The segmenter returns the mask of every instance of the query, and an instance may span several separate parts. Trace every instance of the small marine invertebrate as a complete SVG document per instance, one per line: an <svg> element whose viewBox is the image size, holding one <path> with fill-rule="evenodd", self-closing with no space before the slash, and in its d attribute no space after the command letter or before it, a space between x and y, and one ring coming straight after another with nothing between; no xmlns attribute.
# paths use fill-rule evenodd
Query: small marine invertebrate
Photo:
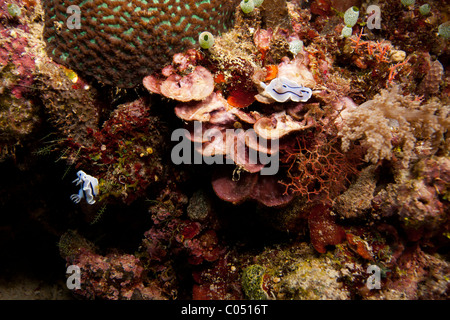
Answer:
<svg viewBox="0 0 450 320"><path fill-rule="evenodd" d="M350 8L346 10L346 11L344 14L344 22L346 26L351 28L356 24L359 17L359 9L355 6L354 6Z"/></svg>
<svg viewBox="0 0 450 320"><path fill-rule="evenodd" d="M409 58L402 62L396 63L398 64L393 65L389 68L389 72L387 85L393 81L398 72L397 68L398 69L402 67L408 63L409 59Z"/></svg>
<svg viewBox="0 0 450 320"><path fill-rule="evenodd" d="M317 132L311 131L307 131L301 135L297 135L293 144L285 149L279 161L288 166L287 172L287 176L282 182L286 190L307 198L309 202L316 201L328 203L345 188L347 183L349 183L349 177L357 172L356 167L360 159L355 159L341 151L338 145L337 136L327 133L327 130L332 132L336 129L333 124L327 128L316 123L316 128Z"/></svg>
<svg viewBox="0 0 450 320"><path fill-rule="evenodd" d="M55 61L79 72L83 75L89 75L104 83L121 87L132 87L141 83L142 78L160 69L171 60L172 56L195 46L201 29L207 29L218 35L233 23L232 15L238 0L225 1L219 0L196 1L162 0L149 1L141 0L116 0L112 1L94 0L90 1L76 0L44 0L43 5L45 16L44 38L47 43L47 51ZM66 23L68 18L67 9L70 5L78 5L80 12L80 29L69 29Z"/></svg>
<svg viewBox="0 0 450 320"><path fill-rule="evenodd" d="M241 10L245 13L249 13L253 11L255 7L253 0L242 0L240 4Z"/></svg>
<svg viewBox="0 0 450 320"><path fill-rule="evenodd" d="M269 97L278 102L286 102L287 100L291 100L297 102L305 102L309 100L312 94L312 90L306 87L300 85L293 81L292 81L285 77L279 77L272 80L268 86L262 82L260 84L264 91L262 94Z"/></svg>
<svg viewBox="0 0 450 320"><path fill-rule="evenodd" d="M415 1L416 0L401 0L401 3L405 6L409 6L414 5Z"/></svg>
<svg viewBox="0 0 450 320"><path fill-rule="evenodd" d="M21 14L21 9L17 4L13 3L8 3L7 8L9 14L13 17L19 17Z"/></svg>
<svg viewBox="0 0 450 320"><path fill-rule="evenodd" d="M85 198L87 203L91 205L95 203L94 197L98 196L99 190L98 179L85 173L84 171L80 170L77 173L78 178L71 183L76 183L76 186L81 185L80 189L78 194L72 194L69 198L75 203L79 203L82 198Z"/></svg>
<svg viewBox="0 0 450 320"><path fill-rule="evenodd" d="M354 54L352 58L355 65L362 69L370 67L374 70L379 69L385 69L386 66L382 64L389 62L389 56L390 52L394 51L393 53L395 58L399 58L403 55L398 51L396 55L394 50L391 50L392 46L390 42L385 40L377 41L369 40L365 41L361 39L363 35L363 27L358 36L351 36L349 39L351 42L350 46L352 47Z"/></svg>
<svg viewBox="0 0 450 320"><path fill-rule="evenodd" d="M449 38L450 38L450 20L439 25L438 30L438 35L446 39Z"/></svg>
<svg viewBox="0 0 450 320"><path fill-rule="evenodd" d="M199 43L200 47L204 49L208 49L212 47L214 43L214 37L210 32L206 31L203 31L199 36Z"/></svg>
<svg viewBox="0 0 450 320"><path fill-rule="evenodd" d="M431 9L431 6L428 4L424 4L420 6L419 9L420 14L424 15L424 16L429 14Z"/></svg>
<svg viewBox="0 0 450 320"><path fill-rule="evenodd" d="M298 54L303 48L303 41L299 40L300 39L295 39L289 43L289 50L294 56Z"/></svg>
<svg viewBox="0 0 450 320"><path fill-rule="evenodd" d="M341 36L345 38L347 38L351 36L352 35L352 31L353 31L351 27L345 26L344 26L341 32Z"/></svg>

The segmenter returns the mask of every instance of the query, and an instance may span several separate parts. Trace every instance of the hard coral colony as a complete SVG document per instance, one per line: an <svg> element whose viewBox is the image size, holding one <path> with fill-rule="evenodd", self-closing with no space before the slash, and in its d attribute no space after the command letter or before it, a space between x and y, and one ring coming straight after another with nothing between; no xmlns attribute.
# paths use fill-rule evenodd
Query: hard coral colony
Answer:
<svg viewBox="0 0 450 320"><path fill-rule="evenodd" d="M9 248L30 229L15 226L31 221L41 232L30 243L57 238L59 251L66 264L80 269L79 285L64 291L85 299L450 299L450 153L450 87L448 30L450 7L436 0L422 1L257 0L13 0L0 3L2 46L0 50L0 170L5 176L0 194L1 212L11 213L11 225L0 226L7 233L0 244ZM26 201L18 200L17 193L26 184ZM79 190L70 196L74 182Z"/></svg>

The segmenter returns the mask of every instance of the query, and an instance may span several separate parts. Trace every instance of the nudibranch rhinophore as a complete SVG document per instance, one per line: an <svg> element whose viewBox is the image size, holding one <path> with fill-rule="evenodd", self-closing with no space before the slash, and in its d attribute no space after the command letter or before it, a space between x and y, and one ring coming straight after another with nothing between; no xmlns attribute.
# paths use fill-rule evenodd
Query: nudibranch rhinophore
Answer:
<svg viewBox="0 0 450 320"><path fill-rule="evenodd" d="M85 173L84 171L80 170L77 173L78 178L71 183L76 183L77 186L81 184L81 187L78 194L72 194L69 198L75 203L79 203L82 198L84 197L87 203L91 205L95 203L94 197L98 195L99 193L98 179Z"/></svg>
<svg viewBox="0 0 450 320"><path fill-rule="evenodd" d="M305 102L310 99L312 94L312 90L306 87L304 87L289 79L284 77L279 77L272 80L268 86L262 82L260 84L264 90L263 94L273 99L278 102L285 102L290 99L295 102Z"/></svg>

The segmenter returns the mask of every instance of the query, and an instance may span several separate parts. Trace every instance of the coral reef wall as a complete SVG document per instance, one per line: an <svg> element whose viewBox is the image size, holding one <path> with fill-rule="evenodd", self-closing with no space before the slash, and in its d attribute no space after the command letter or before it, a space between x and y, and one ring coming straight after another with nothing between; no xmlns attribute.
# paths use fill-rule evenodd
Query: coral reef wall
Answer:
<svg viewBox="0 0 450 320"><path fill-rule="evenodd" d="M450 83L448 23L450 7L438 0L421 1L380 0L375 3L353 0L232 1L132 0L9 0L0 2L0 214L0 274L12 275L18 270L33 272L23 261L40 261L65 293L80 299L288 299L450 299ZM80 269L80 286L67 286L67 267ZM348 9L355 19L348 23Z"/></svg>

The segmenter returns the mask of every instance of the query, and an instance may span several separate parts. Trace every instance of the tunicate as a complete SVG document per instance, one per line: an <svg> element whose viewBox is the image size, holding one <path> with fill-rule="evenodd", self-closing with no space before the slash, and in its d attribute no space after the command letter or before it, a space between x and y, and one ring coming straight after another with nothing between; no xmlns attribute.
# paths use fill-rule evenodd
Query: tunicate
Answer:
<svg viewBox="0 0 450 320"><path fill-rule="evenodd" d="M438 34L444 38L449 38L450 36L450 21L445 22L438 26Z"/></svg>
<svg viewBox="0 0 450 320"><path fill-rule="evenodd" d="M405 6L409 6L414 4L415 2L415 0L401 0L401 3Z"/></svg>
<svg viewBox="0 0 450 320"><path fill-rule="evenodd" d="M206 31L203 31L199 36L199 43L200 47L204 49L208 49L212 47L214 43L214 37L210 32Z"/></svg>
<svg viewBox="0 0 450 320"><path fill-rule="evenodd" d="M419 7L419 11L422 15L426 15L430 13L431 7L429 4L425 4Z"/></svg>
<svg viewBox="0 0 450 320"><path fill-rule="evenodd" d="M345 25L351 28L352 27L356 24L359 16L359 9L355 6L354 6L346 10L344 17L344 21Z"/></svg>
<svg viewBox="0 0 450 320"><path fill-rule="evenodd" d="M261 6L264 1L265 0L253 0L255 8L256 7L257 7Z"/></svg>
<svg viewBox="0 0 450 320"><path fill-rule="evenodd" d="M344 26L343 30L342 28L341 36L346 38L351 36L352 34L352 28L347 26Z"/></svg>
<svg viewBox="0 0 450 320"><path fill-rule="evenodd" d="M7 7L8 12L12 17L16 17L20 16L21 12L21 8L17 5L13 3L12 4L8 4Z"/></svg>
<svg viewBox="0 0 450 320"><path fill-rule="evenodd" d="M303 46L303 42L300 40L297 39L292 41L289 44L289 51L294 54L294 56L296 55L302 50Z"/></svg>
<svg viewBox="0 0 450 320"><path fill-rule="evenodd" d="M253 11L255 6L253 0L242 0L240 4L240 6L243 12L245 13L249 13Z"/></svg>

